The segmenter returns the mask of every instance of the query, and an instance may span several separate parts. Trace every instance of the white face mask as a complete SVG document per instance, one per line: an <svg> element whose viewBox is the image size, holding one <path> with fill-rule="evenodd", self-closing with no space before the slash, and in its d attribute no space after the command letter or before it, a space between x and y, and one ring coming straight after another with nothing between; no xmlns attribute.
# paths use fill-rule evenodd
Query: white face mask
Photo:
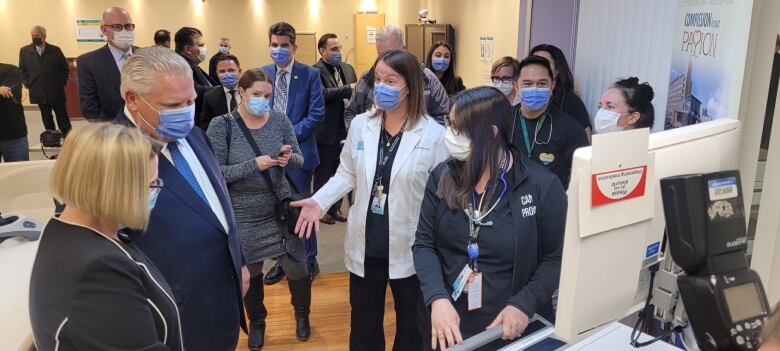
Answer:
<svg viewBox="0 0 780 351"><path fill-rule="evenodd" d="M132 46L134 42L134 36L135 38L134 31L121 30L123 31L114 33L114 38L112 41L112 43L121 49L126 50Z"/></svg>
<svg viewBox="0 0 780 351"><path fill-rule="evenodd" d="M205 61L205 60L207 53L207 47L205 46L201 47L199 47L199 56L198 54L199 59L201 62Z"/></svg>
<svg viewBox="0 0 780 351"><path fill-rule="evenodd" d="M447 127L444 136L444 141L447 148L451 156L457 160L461 161L465 161L468 157L470 153L470 145L471 141L464 133L460 133L456 136L451 127Z"/></svg>
<svg viewBox="0 0 780 351"><path fill-rule="evenodd" d="M511 82L507 83L500 81L497 83L493 83L493 86L501 91L504 95L508 95L513 89L513 86Z"/></svg>
<svg viewBox="0 0 780 351"><path fill-rule="evenodd" d="M618 120L622 115L617 112L606 110L601 107L594 118L594 133L598 134L621 131L624 129L618 126Z"/></svg>

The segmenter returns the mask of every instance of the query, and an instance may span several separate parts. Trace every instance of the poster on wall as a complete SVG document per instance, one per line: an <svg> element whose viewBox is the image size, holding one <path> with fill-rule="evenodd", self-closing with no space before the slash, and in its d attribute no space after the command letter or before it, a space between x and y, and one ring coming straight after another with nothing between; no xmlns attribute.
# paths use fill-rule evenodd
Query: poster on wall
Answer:
<svg viewBox="0 0 780 351"><path fill-rule="evenodd" d="M94 18L90 19L86 18L80 18L76 20L76 34L77 42L104 42L105 40L102 35L100 28L102 21L101 19Z"/></svg>
<svg viewBox="0 0 780 351"><path fill-rule="evenodd" d="M480 36L480 61L485 62L493 62L493 43L494 39L493 36Z"/></svg>
<svg viewBox="0 0 780 351"><path fill-rule="evenodd" d="M679 0L673 43L673 50L664 125L664 129L671 129L723 118L737 118L746 56L752 6L752 0Z"/></svg>

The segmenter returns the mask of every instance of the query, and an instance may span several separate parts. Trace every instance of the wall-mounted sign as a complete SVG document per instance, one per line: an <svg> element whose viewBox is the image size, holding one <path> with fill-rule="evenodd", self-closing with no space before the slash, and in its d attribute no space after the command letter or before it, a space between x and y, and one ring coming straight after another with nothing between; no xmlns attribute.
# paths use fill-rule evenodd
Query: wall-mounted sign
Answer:
<svg viewBox="0 0 780 351"><path fill-rule="evenodd" d="M698 1L690 0L679 0L674 36L671 69L665 118L664 129L670 129L722 118L737 118L747 49L751 14L753 1L743 0Z"/></svg>
<svg viewBox="0 0 780 351"><path fill-rule="evenodd" d="M92 19L81 18L76 20L76 26L75 26L77 42L104 42L105 40L101 33L100 26L103 20L94 18Z"/></svg>
<svg viewBox="0 0 780 351"><path fill-rule="evenodd" d="M368 45L369 44L375 44L376 42L377 27L375 26L367 26L366 28L366 32L367 36L366 36Z"/></svg>

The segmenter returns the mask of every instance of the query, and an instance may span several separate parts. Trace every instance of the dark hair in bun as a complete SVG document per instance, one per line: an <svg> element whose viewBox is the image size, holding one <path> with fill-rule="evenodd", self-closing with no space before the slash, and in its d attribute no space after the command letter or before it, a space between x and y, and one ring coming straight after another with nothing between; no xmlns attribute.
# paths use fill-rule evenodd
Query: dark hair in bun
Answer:
<svg viewBox="0 0 780 351"><path fill-rule="evenodd" d="M630 77L615 82L611 87L619 89L622 93L630 112L638 112L640 117L636 124L636 128L652 128L654 121L654 108L652 104L652 100L654 96L653 88L646 82L640 84L638 77Z"/></svg>

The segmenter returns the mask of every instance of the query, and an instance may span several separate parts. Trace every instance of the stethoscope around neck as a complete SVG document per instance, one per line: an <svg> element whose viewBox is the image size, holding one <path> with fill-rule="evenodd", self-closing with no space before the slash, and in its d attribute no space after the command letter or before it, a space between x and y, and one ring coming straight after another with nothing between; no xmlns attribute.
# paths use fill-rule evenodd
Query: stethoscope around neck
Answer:
<svg viewBox="0 0 780 351"><path fill-rule="evenodd" d="M471 209L466 209L465 212L471 223L478 225L485 225L489 227L490 223L482 223L482 220L488 216L497 206L501 199L505 196L508 189L508 184L505 178L509 168L509 160L510 154L508 150L505 153L505 164L504 164L497 180L503 184L503 188L500 194L496 199L493 205L484 213L480 213L480 209L482 208L483 201L488 192L488 188L486 187L483 193L480 197L479 204L476 200L476 191L471 191Z"/></svg>
<svg viewBox="0 0 780 351"><path fill-rule="evenodd" d="M549 107L541 117L539 124L535 129L534 136L534 144L539 145L546 145L550 143L553 129L553 125L552 116L549 112ZM546 141L538 141L538 133L543 127L544 122L548 119L550 120L550 129L548 133L548 137ZM523 123L523 127L525 128L525 118L522 114L522 112L519 107L514 117L514 122L512 125L511 135L514 136L515 128L518 122ZM524 143L528 143L527 138L524 134Z"/></svg>

